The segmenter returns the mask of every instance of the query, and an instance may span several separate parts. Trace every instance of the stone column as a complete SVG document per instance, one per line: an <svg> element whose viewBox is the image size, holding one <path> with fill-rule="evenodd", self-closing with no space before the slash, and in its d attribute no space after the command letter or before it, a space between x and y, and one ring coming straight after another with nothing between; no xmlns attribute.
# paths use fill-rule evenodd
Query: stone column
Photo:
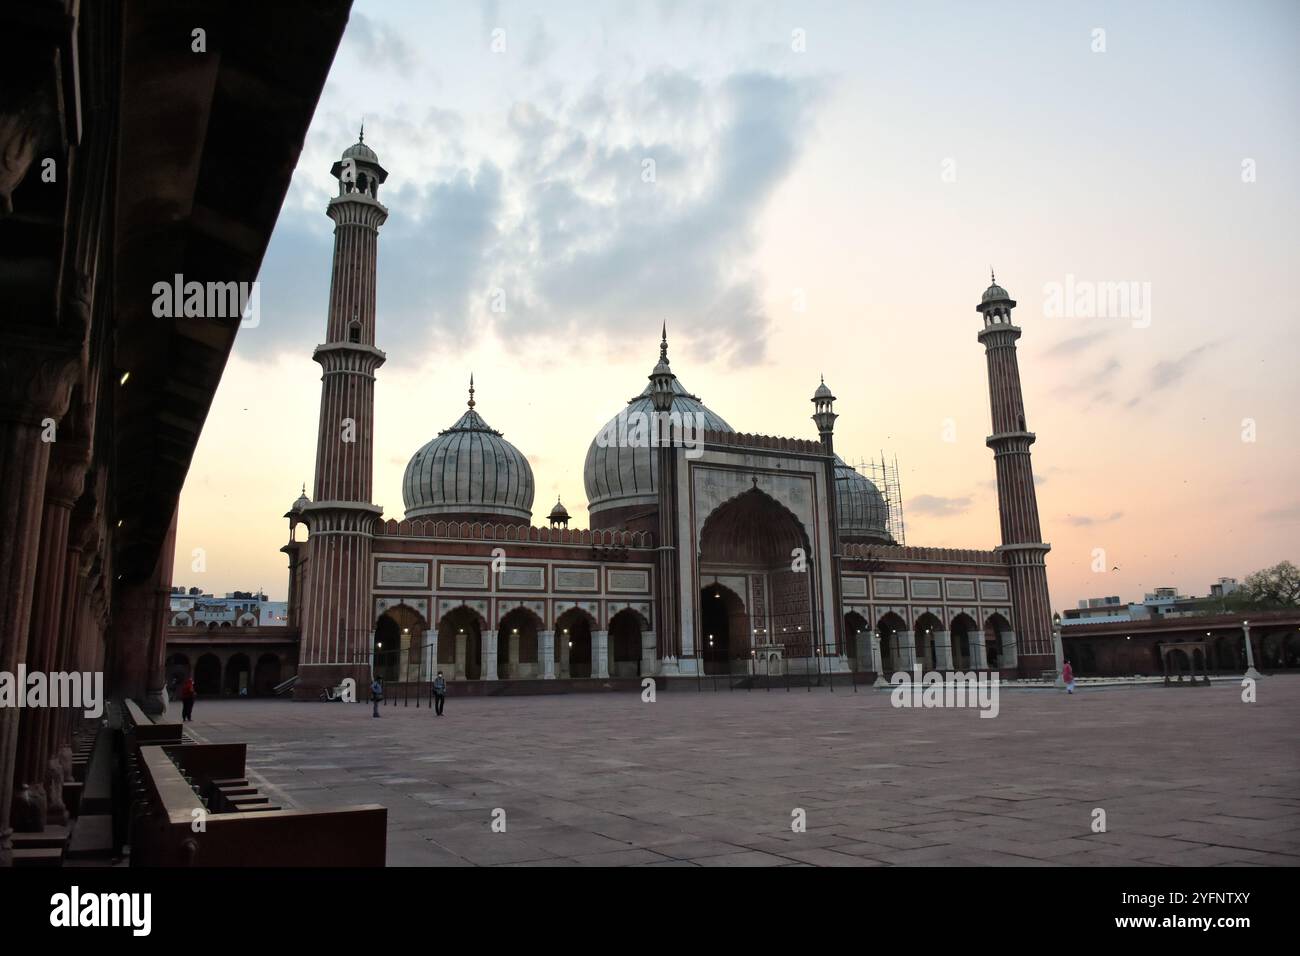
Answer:
<svg viewBox="0 0 1300 956"><path fill-rule="evenodd" d="M67 554L71 516L82 488L89 457L89 446L70 437L61 443L54 441L50 456L26 661L29 672L41 672L49 676L60 669L60 641L66 597ZM61 743L56 739L62 711L48 707L29 712L20 723L17 747L18 785L26 785L35 798L30 806L42 805L47 822L62 826L68 820L62 798L63 777L62 766L56 755ZM20 829L44 829L44 820L28 820Z"/></svg>
<svg viewBox="0 0 1300 956"><path fill-rule="evenodd" d="M455 654L455 660L453 666L453 679L458 679L463 680L467 678L466 661L467 663L467 636L462 632L456 635Z"/></svg>
<svg viewBox="0 0 1300 956"><path fill-rule="evenodd" d="M53 426L66 414L80 363L80 347L68 348L27 341L9 336L0 352L0 596L0 670L14 675L26 657L47 475ZM3 706L0 710L0 866L12 865L12 832L9 824L15 793L17 734L21 709Z"/></svg>
<svg viewBox="0 0 1300 956"><path fill-rule="evenodd" d="M495 630L481 634L481 671L480 680L497 680L498 640L498 634Z"/></svg>
<svg viewBox="0 0 1300 956"><path fill-rule="evenodd" d="M519 673L519 654L520 634L513 632L508 636L507 677L512 679L518 677Z"/></svg>
<svg viewBox="0 0 1300 956"><path fill-rule="evenodd" d="M970 650L970 666L972 670L984 670L988 669L986 637L982 630L968 633L968 642Z"/></svg>
<svg viewBox="0 0 1300 956"><path fill-rule="evenodd" d="M655 631L641 631L641 653L640 676L653 676L656 672L657 637Z"/></svg>
<svg viewBox="0 0 1300 956"><path fill-rule="evenodd" d="M915 634L910 630L896 631L893 636L894 642L896 665L898 669L910 672L916 662Z"/></svg>
<svg viewBox="0 0 1300 956"><path fill-rule="evenodd" d="M571 675L570 665L571 643L571 635L567 633L562 633L561 638L560 670L559 675L562 678L569 678Z"/></svg>
<svg viewBox="0 0 1300 956"><path fill-rule="evenodd" d="M604 630L592 632L592 676L598 678L608 678L608 632Z"/></svg>
<svg viewBox="0 0 1300 956"><path fill-rule="evenodd" d="M1002 659L999 666L1003 669L1015 670L1018 666L1018 639L1015 631L1008 630L1001 635L1001 643Z"/></svg>
<svg viewBox="0 0 1300 956"><path fill-rule="evenodd" d="M950 671L954 669L954 664L951 641L951 632L947 630L937 630L932 633L935 661L935 669L939 671Z"/></svg>
<svg viewBox="0 0 1300 956"><path fill-rule="evenodd" d="M424 665L424 671L423 680L432 681L436 676L438 668L438 633L435 629L426 632L423 636L426 641L423 653Z"/></svg>
<svg viewBox="0 0 1300 956"><path fill-rule="evenodd" d="M540 670L540 676L544 679L552 679L556 678L555 659L555 630L545 630L538 633L538 647Z"/></svg>

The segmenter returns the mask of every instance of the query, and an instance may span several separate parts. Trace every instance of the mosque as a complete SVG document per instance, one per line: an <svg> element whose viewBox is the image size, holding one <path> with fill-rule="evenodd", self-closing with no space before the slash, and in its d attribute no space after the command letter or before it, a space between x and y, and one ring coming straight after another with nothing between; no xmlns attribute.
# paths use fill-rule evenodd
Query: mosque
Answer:
<svg viewBox="0 0 1300 956"><path fill-rule="evenodd" d="M834 450L835 396L823 381L811 396L816 438L741 433L680 381L670 363L666 330L645 381L610 399L613 418L593 439L583 467L591 529L573 530L558 499L542 526L534 525L535 481L526 454L493 429L476 403L472 378L465 411L412 455L403 479L405 517L386 520L372 500L374 382L386 355L378 348L375 304L378 233L388 214L378 195L388 174L363 136L331 168L340 188L326 209L336 226L326 337L313 356L323 369L313 496L301 495L289 513L289 626L300 630L296 697L310 700L348 676L364 687L373 672L396 681L428 681L436 671L479 692L543 690L535 681L616 681L621 678L846 672L887 675L897 669L984 670L1036 677L1054 667L1049 600L1030 453L1016 354L1015 301L994 281L976 307L987 361L1002 542L987 551L904 546L891 535L887 499L872 481L848 465ZM650 439L627 421L651 422Z"/></svg>

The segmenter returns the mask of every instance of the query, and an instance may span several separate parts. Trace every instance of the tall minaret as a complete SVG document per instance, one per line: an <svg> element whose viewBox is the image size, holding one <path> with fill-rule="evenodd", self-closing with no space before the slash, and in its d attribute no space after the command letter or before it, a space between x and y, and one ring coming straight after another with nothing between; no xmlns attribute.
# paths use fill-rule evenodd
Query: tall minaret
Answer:
<svg viewBox="0 0 1300 956"><path fill-rule="evenodd" d="M833 632L823 636L824 652L832 657L837 657L843 662L848 655L844 643L843 616L841 591L842 555L842 544L839 532L839 524L836 476L835 472L836 458L833 446L833 429L835 420L839 417L833 410L835 398L831 390L825 385L824 375L812 398L815 410L812 418L817 426L824 453L827 457L826 468L827 507L832 556L832 564L829 583L835 623ZM832 669L828 659L827 670Z"/></svg>
<svg viewBox="0 0 1300 956"><path fill-rule="evenodd" d="M1017 638L1017 666L1021 675L1032 676L1054 669L1050 603L1044 557L1051 547L1042 541L1032 468L1030 448L1037 436L1027 429L1015 344L1022 331L1012 323L1011 312L1017 303L993 280L976 309L983 315L984 325L977 338L986 347L993 432L985 442L994 452L1002 538L1001 553L1009 568Z"/></svg>
<svg viewBox="0 0 1300 956"><path fill-rule="evenodd" d="M376 196L387 175L374 151L364 143L364 127L357 143L349 147L330 171L339 182L339 193L328 203L327 214L336 224L330 296L325 342L316 348L312 357L322 366L322 386L313 500L300 509L309 532L296 698L316 699L322 686L338 684L345 676L356 679L359 700L369 682L369 657L373 624L370 605L371 532L383 509L372 503L374 373L384 363L386 355L374 346L378 231L388 213Z"/></svg>

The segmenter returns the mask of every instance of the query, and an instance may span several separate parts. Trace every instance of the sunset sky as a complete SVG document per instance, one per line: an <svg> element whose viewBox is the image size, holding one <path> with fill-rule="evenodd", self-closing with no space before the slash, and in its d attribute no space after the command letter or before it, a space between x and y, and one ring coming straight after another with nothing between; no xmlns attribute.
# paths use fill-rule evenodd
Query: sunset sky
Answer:
<svg viewBox="0 0 1300 956"><path fill-rule="evenodd" d="M260 274L262 322L240 332L182 494L174 583L217 593L259 587L281 600L287 588L285 512L313 474L321 370L310 355L324 335L332 242L330 163L364 131L390 175L380 197L391 213L380 235L377 345L389 355L376 384L375 498L389 517L402 517L401 474L413 452L461 415L472 370L479 413L529 458L537 481L533 523L541 524L557 494L585 528L584 453L600 427L645 385L666 320L673 367L683 383L738 430L816 439L810 398L822 374L837 396L836 449L851 462L883 452L900 460L908 545L991 548L999 543L985 363L975 307L993 269L1019 304L1020 358L1054 608L1104 594L1135 601L1158 585L1203 595L1212 581L1300 556L1300 385L1297 380L1300 255L1300 6L1292 2L993 3L559 2L536 4L358 0ZM1108 282L1138 291L1125 315L1097 315L1082 297ZM191 570L200 547L207 570Z"/></svg>

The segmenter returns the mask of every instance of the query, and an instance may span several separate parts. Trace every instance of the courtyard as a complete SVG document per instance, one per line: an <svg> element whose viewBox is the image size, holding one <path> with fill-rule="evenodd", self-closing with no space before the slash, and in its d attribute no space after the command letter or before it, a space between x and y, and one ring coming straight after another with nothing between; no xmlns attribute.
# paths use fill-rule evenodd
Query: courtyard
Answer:
<svg viewBox="0 0 1300 956"><path fill-rule="evenodd" d="M1243 703L1236 682L1202 687L1121 686L1065 691L1003 688L998 717L984 720L975 709L894 709L887 692L873 690L661 691L653 704L633 692L449 699L441 719L425 707L386 705L376 721L368 706L271 700L200 700L190 733L207 742L247 741L250 780L283 806L309 809L375 802L387 806L389 865L922 865L1067 866L1300 865L1300 679L1283 676L1261 680L1256 703ZM1105 832L1093 832L1098 810L1104 811ZM800 809L807 829L794 832Z"/></svg>

